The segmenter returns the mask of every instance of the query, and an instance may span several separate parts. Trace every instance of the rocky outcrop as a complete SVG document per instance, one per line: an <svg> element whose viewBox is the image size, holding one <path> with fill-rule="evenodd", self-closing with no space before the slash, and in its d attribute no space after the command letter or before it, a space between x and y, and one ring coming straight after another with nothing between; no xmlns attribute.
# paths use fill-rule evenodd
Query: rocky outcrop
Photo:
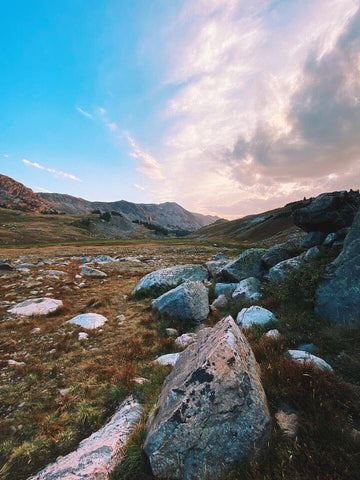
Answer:
<svg viewBox="0 0 360 480"><path fill-rule="evenodd" d="M152 302L152 309L157 312L161 318L170 319L185 323L189 322L195 324L206 320L209 313L209 308L208 289L200 282L187 282L167 292Z"/></svg>
<svg viewBox="0 0 360 480"><path fill-rule="evenodd" d="M94 329L98 328L102 326L107 322L107 318L102 315L94 313L84 313L86 314L81 314L69 320L68 321L67 323L73 324L81 327L85 329Z"/></svg>
<svg viewBox="0 0 360 480"><path fill-rule="evenodd" d="M208 272L206 268L200 265L185 264L187 265L179 265L155 271L144 276L133 290L131 294L138 297L141 296L150 296L155 297L187 281L198 281L202 282L208 279Z"/></svg>
<svg viewBox="0 0 360 480"><path fill-rule="evenodd" d="M77 450L63 457L61 457L54 463L48 466L37 474L28 480L108 480L112 471L119 465L124 454L124 448L135 423L139 420L142 409L140 405L131 397L130 397L122 403L117 411L106 425L86 439L81 442Z"/></svg>
<svg viewBox="0 0 360 480"><path fill-rule="evenodd" d="M318 231L328 233L334 232L343 228L351 225L355 215L360 206L360 196L358 191L338 191L340 192L326 193L322 194L312 200L310 204L304 208L296 209L293 214L293 219L295 224L307 232Z"/></svg>
<svg viewBox="0 0 360 480"><path fill-rule="evenodd" d="M200 331L196 341L180 354L172 372L166 380L156 408L148 423L148 432L144 447L154 475L160 478L187 480L203 479L216 480L228 471L235 462L251 460L267 441L270 427L270 419L265 396L260 380L258 367L251 349L246 339L230 316L221 321L213 328L207 328Z"/></svg>
<svg viewBox="0 0 360 480"><path fill-rule="evenodd" d="M36 315L46 315L50 313L54 312L63 306L63 302L61 300L57 300L49 298L33 298L17 304L10 308L7 312L13 315L29 316Z"/></svg>
<svg viewBox="0 0 360 480"><path fill-rule="evenodd" d="M255 248L246 250L219 270L216 275L216 281L221 282L238 282L246 278L251 277L262 278L264 271L262 257L266 251L265 249L258 249Z"/></svg>
<svg viewBox="0 0 360 480"><path fill-rule="evenodd" d="M321 316L330 320L335 324L350 325L355 323L360 317L360 209L354 220L352 227L345 240L343 249L340 254L327 269L325 278L319 285L316 293L315 312Z"/></svg>

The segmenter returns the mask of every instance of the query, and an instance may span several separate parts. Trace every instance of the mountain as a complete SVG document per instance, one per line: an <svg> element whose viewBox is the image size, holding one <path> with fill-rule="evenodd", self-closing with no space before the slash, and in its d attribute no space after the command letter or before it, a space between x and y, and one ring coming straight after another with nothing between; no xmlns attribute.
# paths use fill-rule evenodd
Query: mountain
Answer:
<svg viewBox="0 0 360 480"><path fill-rule="evenodd" d="M29 188L7 176L0 174L0 207L24 211L43 213L55 213L52 209L39 195L35 193Z"/></svg>
<svg viewBox="0 0 360 480"><path fill-rule="evenodd" d="M219 217L191 213L176 203L170 202L159 204L137 204L123 200L112 202L93 202L65 194L53 193L34 193L31 189L8 177L0 174L0 207L40 213L63 213L73 215L87 215L95 211L104 212L114 212L119 213L129 220L147 226L151 225L160 227L169 232L182 234L192 232L204 226L216 221Z"/></svg>

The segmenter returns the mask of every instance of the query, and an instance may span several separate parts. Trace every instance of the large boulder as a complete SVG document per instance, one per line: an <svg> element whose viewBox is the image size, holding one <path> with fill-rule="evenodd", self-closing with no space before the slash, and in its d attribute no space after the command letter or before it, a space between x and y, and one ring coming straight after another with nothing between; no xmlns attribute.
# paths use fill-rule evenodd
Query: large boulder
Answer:
<svg viewBox="0 0 360 480"><path fill-rule="evenodd" d="M315 246L321 245L326 238L327 234L323 232L319 231L313 231L308 233L306 237L302 243L302 247L307 249L311 248Z"/></svg>
<svg viewBox="0 0 360 480"><path fill-rule="evenodd" d="M77 450L63 457L59 457L55 463L49 465L36 475L31 477L30 480L108 480L112 472L119 464L124 454L126 444L132 430L137 422L140 418L142 407L131 396L121 404L119 408L107 424L102 428L80 443Z"/></svg>
<svg viewBox="0 0 360 480"><path fill-rule="evenodd" d="M253 248L245 251L227 264L216 273L216 281L231 282L238 282L246 278L251 277L262 278L264 271L264 266L262 261L262 257L266 251L265 249Z"/></svg>
<svg viewBox="0 0 360 480"><path fill-rule="evenodd" d="M208 271L205 267L200 265L187 264L185 265L179 265L155 271L150 273L143 277L133 290L131 295L138 296L150 296L155 297L187 281L198 281L202 282L208 279L209 275Z"/></svg>
<svg viewBox="0 0 360 480"><path fill-rule="evenodd" d="M267 277L271 281L276 283L280 282L286 278L289 274L300 266L304 261L302 256L298 256L281 262L270 269Z"/></svg>
<svg viewBox="0 0 360 480"><path fill-rule="evenodd" d="M330 320L335 324L350 325L355 323L360 317L360 209L354 220L352 227L345 240L343 249L339 255L331 264L328 268L324 279L317 288L315 306L315 312L321 316Z"/></svg>
<svg viewBox="0 0 360 480"><path fill-rule="evenodd" d="M216 278L216 276L221 269L231 261L228 259L222 259L218 260L212 260L205 263L206 267L208 270L211 277L212 278Z"/></svg>
<svg viewBox="0 0 360 480"><path fill-rule="evenodd" d="M284 244L279 244L272 247L263 254L262 258L263 262L268 269L279 263L292 257L291 250L287 244L283 243Z"/></svg>
<svg viewBox="0 0 360 480"><path fill-rule="evenodd" d="M29 316L36 315L46 315L54 312L63 306L63 301L49 298L33 298L17 304L10 308L7 312L13 315Z"/></svg>
<svg viewBox="0 0 360 480"><path fill-rule="evenodd" d="M154 476L161 478L184 480L206 479L213 480L221 478L235 463L252 459L266 443L270 432L270 419L264 392L260 379L258 366L248 342L231 317L226 317L213 328L207 328L200 331L195 342L180 355L171 374L167 377L154 414L150 416L144 450L149 460Z"/></svg>
<svg viewBox="0 0 360 480"><path fill-rule="evenodd" d="M303 208L297 209L293 212L293 219L295 224L307 232L318 231L330 233L351 225L358 209L360 206L360 196L358 191L340 191L331 193L324 193L313 199L309 205Z"/></svg>
<svg viewBox="0 0 360 480"><path fill-rule="evenodd" d="M237 287L239 283L216 283L215 286L214 290L214 294L216 298L221 295L224 294L226 297L231 298L234 291Z"/></svg>
<svg viewBox="0 0 360 480"><path fill-rule="evenodd" d="M158 313L161 318L177 320L177 321L190 322L195 324L206 320L209 313L209 301L207 288L200 282L186 282L160 296L152 302L152 308Z"/></svg>

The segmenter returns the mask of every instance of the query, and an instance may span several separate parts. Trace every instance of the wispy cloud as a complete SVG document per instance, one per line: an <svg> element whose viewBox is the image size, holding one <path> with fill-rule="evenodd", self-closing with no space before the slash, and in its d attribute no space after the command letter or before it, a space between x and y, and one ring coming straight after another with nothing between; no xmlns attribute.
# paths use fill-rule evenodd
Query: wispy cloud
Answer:
<svg viewBox="0 0 360 480"><path fill-rule="evenodd" d="M75 106L76 110L81 114L86 117L90 119L93 119L93 115L92 115L78 106Z"/></svg>
<svg viewBox="0 0 360 480"><path fill-rule="evenodd" d="M177 18L161 32L166 50L164 84L176 86L164 114L171 127L167 130L164 143L156 147L162 159L162 174L167 180L159 182L153 190L159 200L174 199L197 211L241 215L281 205L293 199L331 189L356 187L360 182L360 62L360 22L356 13L359 6L358 0L312 0L281 2L273 0L256 0L249 2L230 0L186 0Z"/></svg>
<svg viewBox="0 0 360 480"><path fill-rule="evenodd" d="M74 175L69 173L63 172L63 171L50 168L44 166L36 162L32 162L27 159L23 158L22 161L25 165L39 169L50 173L56 177L60 178L67 179L79 182L82 182L82 180Z"/></svg>
<svg viewBox="0 0 360 480"><path fill-rule="evenodd" d="M139 160L139 164L137 168L138 171L144 174L153 180L163 180L164 178L162 168L159 162L151 155L140 148L129 132L125 131L122 133L127 140L131 148L130 156L135 159Z"/></svg>
<svg viewBox="0 0 360 480"><path fill-rule="evenodd" d="M49 193L53 193L53 192L43 187L40 186L36 186L32 188L35 192L42 192Z"/></svg>
<svg viewBox="0 0 360 480"><path fill-rule="evenodd" d="M142 191L145 191L146 190L145 187L144 187L140 185L135 183L134 186L136 188Z"/></svg>
<svg viewBox="0 0 360 480"><path fill-rule="evenodd" d="M118 132L119 129L118 125L114 122L108 122L105 124L108 129L112 132L114 132L112 133Z"/></svg>

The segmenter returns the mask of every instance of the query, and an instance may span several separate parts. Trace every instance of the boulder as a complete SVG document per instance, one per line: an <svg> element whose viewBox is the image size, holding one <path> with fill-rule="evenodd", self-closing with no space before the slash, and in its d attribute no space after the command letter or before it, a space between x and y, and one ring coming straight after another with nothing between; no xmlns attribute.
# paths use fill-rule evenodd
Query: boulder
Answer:
<svg viewBox="0 0 360 480"><path fill-rule="evenodd" d="M287 244L283 243L284 244L279 244L274 246L265 252L263 256L262 255L262 260L266 267L270 268L279 263L292 257L292 255Z"/></svg>
<svg viewBox="0 0 360 480"><path fill-rule="evenodd" d="M349 232L351 227L347 227L341 229L336 232L328 234L323 243L324 246L330 246L336 242L340 242L344 240Z"/></svg>
<svg viewBox="0 0 360 480"><path fill-rule="evenodd" d="M328 233L334 232L351 225L358 209L360 206L360 196L358 191L341 191L330 193L324 193L313 199L309 205L303 208L297 209L293 212L293 219L295 224L307 232L318 231Z"/></svg>
<svg viewBox="0 0 360 480"><path fill-rule="evenodd" d="M147 427L148 431L144 449L155 477L182 480L193 480L197 479L218 480L236 463L251 460L267 442L270 431L270 418L263 388L261 384L258 367L252 351L246 339L231 317L226 317L213 328L207 328L200 331L196 342L189 346L179 357L171 374L167 377L157 405L149 419Z"/></svg>
<svg viewBox="0 0 360 480"><path fill-rule="evenodd" d="M29 316L36 315L46 315L50 313L54 312L63 306L63 302L61 300L57 300L50 298L33 298L17 304L12 307L8 310L8 313L15 315Z"/></svg>
<svg viewBox="0 0 360 480"><path fill-rule="evenodd" d="M223 294L221 294L213 301L211 306L216 309L223 309L227 308L228 304L228 298Z"/></svg>
<svg viewBox="0 0 360 480"><path fill-rule="evenodd" d="M244 328L247 328L255 324L260 324L260 325L268 323L270 321L277 321L277 319L272 312L262 307L258 306L252 306L248 308L244 308L238 313L236 321L238 325Z"/></svg>
<svg viewBox="0 0 360 480"><path fill-rule="evenodd" d="M86 276L93 277L97 277L101 278L103 277L107 277L107 274L97 269L92 268L86 265L85 265L81 267L81 274Z"/></svg>
<svg viewBox="0 0 360 480"><path fill-rule="evenodd" d="M268 279L276 283L281 281L285 279L287 275L300 266L303 262L303 257L299 256L281 262L270 269L268 275Z"/></svg>
<svg viewBox="0 0 360 480"><path fill-rule="evenodd" d="M168 337L178 337L179 333L177 329L171 328L166 328L165 332Z"/></svg>
<svg viewBox="0 0 360 480"><path fill-rule="evenodd" d="M315 305L315 312L322 317L329 319L332 323L337 324L348 325L355 324L360 317L360 210L358 211L350 231L346 237L343 248L340 254L330 265L322 282L317 286Z"/></svg>
<svg viewBox="0 0 360 480"><path fill-rule="evenodd" d="M109 263L114 261L115 260L111 257L107 255L102 254L97 256L93 259L92 263Z"/></svg>
<svg viewBox="0 0 360 480"><path fill-rule="evenodd" d="M333 371L332 367L328 363L322 359L308 352L300 350L287 350L286 355L296 362L304 364L313 364L322 370Z"/></svg>
<svg viewBox="0 0 360 480"><path fill-rule="evenodd" d="M318 231L312 231L314 232L309 232L302 243L302 247L308 249L315 246L321 245L326 238L327 237L326 233Z"/></svg>
<svg viewBox="0 0 360 480"><path fill-rule="evenodd" d="M270 338L277 339L280 337L280 333L279 330L275 329L272 329L265 333L265 336Z"/></svg>
<svg viewBox="0 0 360 480"><path fill-rule="evenodd" d="M213 256L213 260L225 260L229 261L229 257L225 254L223 252L219 252Z"/></svg>
<svg viewBox="0 0 360 480"><path fill-rule="evenodd" d="M164 366L174 366L177 361L179 357L180 353L173 353L169 354L166 354L161 356L156 359L155 358L155 362L160 364Z"/></svg>
<svg viewBox="0 0 360 480"><path fill-rule="evenodd" d="M171 289L187 281L198 281L202 282L208 279L209 274L205 266L188 264L186 265L179 265L155 271L143 277L133 290L131 295L138 296L145 296L150 295L154 297Z"/></svg>
<svg viewBox="0 0 360 480"><path fill-rule="evenodd" d="M201 282L197 281L198 282L187 282L171 290L157 298L152 303L152 308L158 313L161 318L178 320L179 321L190 322L195 324L206 320L209 313L209 307L208 290Z"/></svg>
<svg viewBox="0 0 360 480"><path fill-rule="evenodd" d="M229 263L229 259L221 259L219 260L214 260L206 262L205 266L209 272L211 278L215 278L218 273L223 267Z"/></svg>
<svg viewBox="0 0 360 480"><path fill-rule="evenodd" d="M102 326L108 321L107 318L102 315L94 313L84 313L86 314L81 314L67 321L67 323L77 325L85 329L94 329L98 328Z"/></svg>
<svg viewBox="0 0 360 480"><path fill-rule="evenodd" d="M231 282L238 282L246 278L251 277L262 278L264 271L264 266L262 261L262 257L266 251L265 249L252 248L247 250L225 265L216 275L216 281Z"/></svg>
<svg viewBox="0 0 360 480"><path fill-rule="evenodd" d="M304 256L303 259L305 262L310 262L314 260L319 256L320 252L320 250L318 246L314 246L307 251Z"/></svg>
<svg viewBox="0 0 360 480"><path fill-rule="evenodd" d="M237 287L233 293L231 297L235 300L240 300L238 299L253 301L260 299L262 295L260 291L260 282L257 278L253 277L249 277L249 278L242 280Z"/></svg>
<svg viewBox="0 0 360 480"><path fill-rule="evenodd" d="M59 457L55 463L51 464L46 467L36 475L31 477L30 480L109 480L112 472L120 463L124 454L127 441L135 425L140 418L142 408L139 403L129 396L120 406L108 423L102 428L80 443L78 448L73 452L63 457Z"/></svg>
<svg viewBox="0 0 360 480"><path fill-rule="evenodd" d="M237 287L239 283L218 283L216 284L215 285L214 294L216 298L221 295L224 294L226 297L231 298L234 291Z"/></svg>

